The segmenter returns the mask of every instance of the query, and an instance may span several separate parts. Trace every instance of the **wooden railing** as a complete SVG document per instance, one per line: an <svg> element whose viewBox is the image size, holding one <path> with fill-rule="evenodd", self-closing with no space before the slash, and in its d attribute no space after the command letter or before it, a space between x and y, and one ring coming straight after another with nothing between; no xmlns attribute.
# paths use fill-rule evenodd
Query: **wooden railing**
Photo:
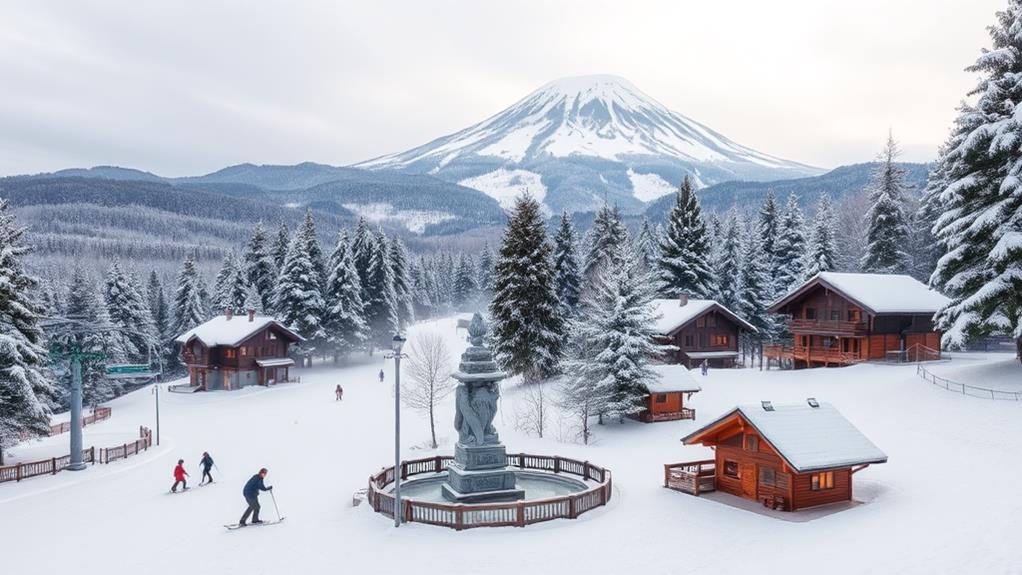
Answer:
<svg viewBox="0 0 1022 575"><path fill-rule="evenodd" d="M701 460L664 465L664 487L696 495L703 492L714 491L716 487L715 482L715 460Z"/></svg>
<svg viewBox="0 0 1022 575"><path fill-rule="evenodd" d="M858 352L845 352L836 347L783 346L779 345L764 345L764 355L769 358L776 359L786 359L829 364L837 364L844 365L862 362L867 359Z"/></svg>
<svg viewBox="0 0 1022 575"><path fill-rule="evenodd" d="M470 504L425 502L412 499L402 499L402 520L406 522L418 522L448 527L460 530L481 527L522 526L560 518L575 518L584 513L607 503L611 497L612 483L610 471L587 462L553 456L523 454L507 454L507 466L517 468L570 474L599 483L583 491L562 496L538 500L501 503ZM376 512L393 517L394 511L394 495L385 489L394 481L394 467L389 467L370 477L366 498ZM411 475L443 472L454 459L449 456L436 457L401 462L399 473L402 481Z"/></svg>
<svg viewBox="0 0 1022 575"><path fill-rule="evenodd" d="M895 363L917 363L927 361L936 361L942 359L943 356L941 350L930 348L921 344L915 344L904 350L899 350L889 351L885 353L885 358L888 362Z"/></svg>
<svg viewBox="0 0 1022 575"><path fill-rule="evenodd" d="M91 415L83 417L82 422L83 427L111 418L112 408L106 407L96 407ZM51 426L49 430L48 436L53 436L68 432L73 428L70 422L63 422ZM32 438L32 434L22 433L20 437L22 441Z"/></svg>
<svg viewBox="0 0 1022 575"><path fill-rule="evenodd" d="M867 335L867 327L865 322L858 322L834 320L806 319L800 319L794 318L789 321L789 329L792 331L809 331L815 333L846 335Z"/></svg>
<svg viewBox="0 0 1022 575"><path fill-rule="evenodd" d="M921 364L917 364L917 375L926 381L950 391L973 397L1000 400L1005 400L1022 401L1022 391L1012 391L1000 390L960 383L935 375L924 368Z"/></svg>
<svg viewBox="0 0 1022 575"><path fill-rule="evenodd" d="M0 483L16 481L42 475L51 475L61 471L69 465L71 457L70 454L64 456L6 466L0 466ZM93 446L82 451L84 463L108 463L137 453L148 449L152 444L152 432L147 428L140 425L139 432L140 438L131 443L127 443L111 448L102 448L98 450Z"/></svg>
<svg viewBox="0 0 1022 575"><path fill-rule="evenodd" d="M682 407L679 411L669 412L653 413L647 410L640 413L639 419L644 422L655 422L681 420L689 419L694 420L696 416L695 409Z"/></svg>

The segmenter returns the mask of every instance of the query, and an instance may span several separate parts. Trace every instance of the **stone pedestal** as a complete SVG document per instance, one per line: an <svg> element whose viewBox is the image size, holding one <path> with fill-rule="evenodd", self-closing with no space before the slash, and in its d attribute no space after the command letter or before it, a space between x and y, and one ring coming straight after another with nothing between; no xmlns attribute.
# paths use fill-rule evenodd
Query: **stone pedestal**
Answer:
<svg viewBox="0 0 1022 575"><path fill-rule="evenodd" d="M524 498L524 491L516 487L516 477L513 471L507 469L506 460L506 449L504 445L465 446L459 443L455 450L455 462L448 467L448 478L442 489L443 497L455 502L513 501Z"/></svg>

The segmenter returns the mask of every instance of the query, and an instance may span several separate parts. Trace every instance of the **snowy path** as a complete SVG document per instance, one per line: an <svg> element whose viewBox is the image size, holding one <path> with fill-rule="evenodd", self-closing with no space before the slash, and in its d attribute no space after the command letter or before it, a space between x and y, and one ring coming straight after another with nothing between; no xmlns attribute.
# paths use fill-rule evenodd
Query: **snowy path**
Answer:
<svg viewBox="0 0 1022 575"><path fill-rule="evenodd" d="M911 366L860 365L852 368L790 372L712 371L691 403L703 423L739 402L799 400L811 395L832 403L890 456L890 463L869 468L856 476L857 496L871 502L845 511L802 522L781 520L712 500L663 490L661 464L704 456L704 448L680 446L679 440L696 422L609 424L597 430L596 444L589 447L547 439L523 436L512 428L518 388L507 388L497 426L509 450L563 455L596 462L613 470L616 490L611 505L574 521L562 520L522 529L506 528L458 532L413 523L397 530L366 506L350 507L351 494L392 457L392 362L377 357L343 369L320 367L301 371L302 385L194 395L162 394L162 446L123 462L0 486L0 541L4 541L3 572L24 574L49 573L73 551L78 573L182 573L252 574L497 572L744 573L755 560L759 572L866 573L1018 573L1022 560L1016 534L1022 530L1022 498L1012 494L1013 478L1022 475L1022 404L959 397L921 382ZM236 522L244 507L240 486L262 465L288 521L273 528L228 532L221 525ZM145 389L112 402L114 419L85 429L86 446L103 434L133 434L139 424L154 426L152 395ZM182 457L197 484L197 459L208 449L222 471L217 484L181 495L168 495L173 464ZM405 457L428 456L432 451L411 448L428 439L428 422L416 412L403 411ZM447 336L453 354L465 347L449 319L416 326L411 334L432 329ZM438 431L450 452L452 396L438 415ZM345 387L345 401L334 402L332 389L339 382ZM262 497L264 516L274 517L272 500ZM383 366L387 384L380 385L375 375ZM988 478L1005 480L1004 488L993 487Z"/></svg>

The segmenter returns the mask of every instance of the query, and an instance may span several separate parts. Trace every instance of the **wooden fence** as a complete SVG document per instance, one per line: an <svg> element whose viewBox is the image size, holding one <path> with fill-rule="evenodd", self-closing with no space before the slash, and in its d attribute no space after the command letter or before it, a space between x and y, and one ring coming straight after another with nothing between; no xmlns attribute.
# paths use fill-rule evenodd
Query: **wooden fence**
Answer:
<svg viewBox="0 0 1022 575"><path fill-rule="evenodd" d="M82 426L84 427L110 418L112 413L112 408L106 407L96 407L91 415L83 417ZM71 422L64 422L50 426L48 436L53 436L69 432L72 427ZM31 434L22 433L20 437L22 441L32 438Z"/></svg>
<svg viewBox="0 0 1022 575"><path fill-rule="evenodd" d="M479 527L520 526L561 518L574 518L608 502L612 492L611 471L587 462L552 456L522 454L507 454L508 467L570 474L599 483L581 492L539 500L481 504L435 503L402 498L402 521L407 522L418 522L448 527L460 530ZM394 467L389 467L370 477L367 498L375 511L393 517L395 504L393 494L384 489L394 481ZM400 475L402 480L414 475L443 472L454 459L448 455L401 462Z"/></svg>
<svg viewBox="0 0 1022 575"><path fill-rule="evenodd" d="M973 397L1000 400L1005 400L1022 401L1022 391L1010 391L1000 390L965 384L953 381L933 374L919 364L917 367L917 375L923 379L937 386L950 391Z"/></svg>
<svg viewBox="0 0 1022 575"><path fill-rule="evenodd" d="M6 466L0 466L0 483L16 481L42 475L53 475L62 470L70 463L70 454L64 456ZM108 463L147 450L152 444L152 431L141 425L139 431L139 438L133 442L110 448L99 448L92 447L83 450L83 462L92 464L99 463Z"/></svg>

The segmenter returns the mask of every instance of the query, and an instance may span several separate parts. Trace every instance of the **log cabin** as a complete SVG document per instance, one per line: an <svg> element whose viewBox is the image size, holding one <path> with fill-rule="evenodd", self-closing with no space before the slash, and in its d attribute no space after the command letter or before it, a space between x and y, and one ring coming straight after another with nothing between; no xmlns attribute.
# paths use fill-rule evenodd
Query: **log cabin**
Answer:
<svg viewBox="0 0 1022 575"><path fill-rule="evenodd" d="M675 346L678 350L670 352L663 358L665 362L681 364L690 369L698 366L705 360L710 367L720 368L733 367L739 355L738 340L743 333L757 333L757 328L714 300L691 299L683 295L676 299L657 299L652 302L660 317L655 326L658 343Z"/></svg>
<svg viewBox="0 0 1022 575"><path fill-rule="evenodd" d="M645 386L648 392L645 408L637 414L637 419L646 423L687 419L695 419L695 410L685 405L694 393L698 392L702 389L686 367L676 364L653 365L653 369L661 376L658 380L647 382Z"/></svg>
<svg viewBox="0 0 1022 575"><path fill-rule="evenodd" d="M776 404L765 401L758 404L740 405L682 439L686 445L699 444L710 447L715 451L713 459L665 465L665 487L697 495L701 492L717 490L750 500L758 501L771 508L792 511L834 503L851 501L853 496L852 475L873 464L885 463L888 457L832 406L811 398L804 403Z"/></svg>
<svg viewBox="0 0 1022 575"><path fill-rule="evenodd" d="M791 346L766 346L763 351L769 359L787 363L793 367L840 366L870 360L893 359L903 361L920 361L940 358L941 335L932 322L933 315L948 302L948 298L908 275L821 272L769 307L768 312L789 316L788 327L793 339Z"/></svg>
<svg viewBox="0 0 1022 575"><path fill-rule="evenodd" d="M290 381L290 369L295 363L289 356L289 346L293 343L304 341L302 337L271 317L257 316L254 310L249 310L247 316L236 316L230 310L180 335L175 341L180 344L182 361L188 369L190 385L202 391L217 390L233 390L252 385L268 385Z"/></svg>

